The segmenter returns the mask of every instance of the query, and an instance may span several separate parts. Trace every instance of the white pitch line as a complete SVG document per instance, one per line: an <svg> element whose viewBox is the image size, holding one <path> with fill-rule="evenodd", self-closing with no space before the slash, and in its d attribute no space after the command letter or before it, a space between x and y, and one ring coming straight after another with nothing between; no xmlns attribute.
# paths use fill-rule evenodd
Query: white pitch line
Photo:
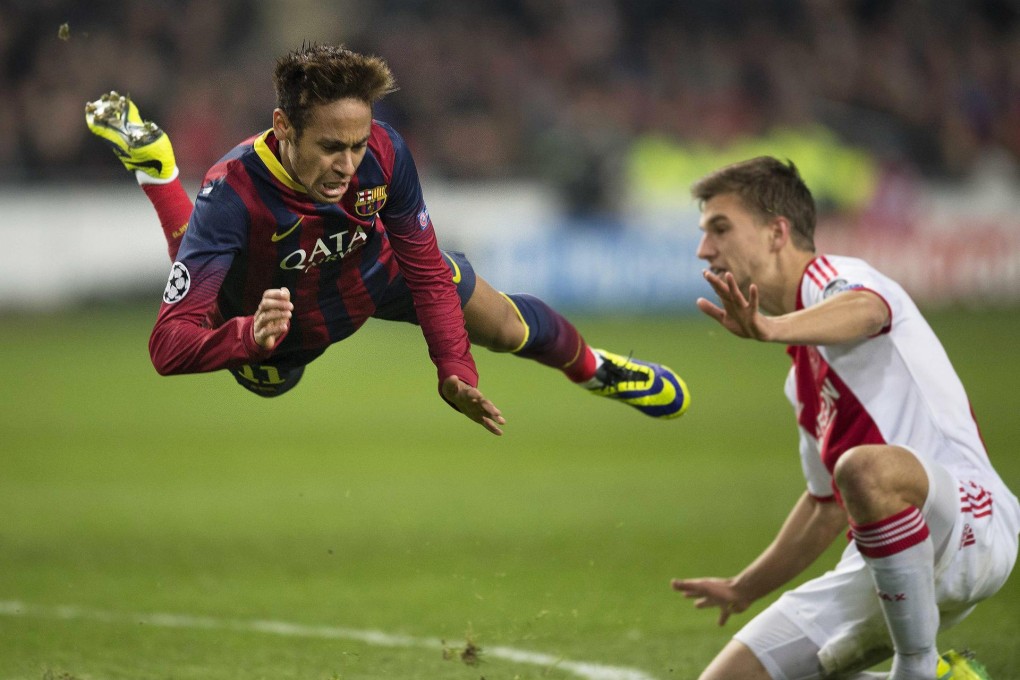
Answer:
<svg viewBox="0 0 1020 680"><path fill-rule="evenodd" d="M82 620L116 624L132 623L168 628L222 630L260 633L281 636L320 639L338 639L355 641L374 646L416 648L443 650L444 642L437 638L424 638L388 633L381 631L329 626L313 626L282 621L229 619L162 613L134 614L85 609L72 606L48 606L32 605L16 601L0 601L0 616L68 620ZM586 680L657 680L652 676L635 669L565 659L548 654L507 647L498 646L483 648L484 656L502 659L516 663L561 669Z"/></svg>

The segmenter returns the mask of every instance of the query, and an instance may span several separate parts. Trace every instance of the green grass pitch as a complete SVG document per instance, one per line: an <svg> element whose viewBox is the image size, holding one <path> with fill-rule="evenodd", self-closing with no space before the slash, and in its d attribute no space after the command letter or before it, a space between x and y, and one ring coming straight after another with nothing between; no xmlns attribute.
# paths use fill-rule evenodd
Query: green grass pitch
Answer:
<svg viewBox="0 0 1020 680"><path fill-rule="evenodd" d="M375 321L313 364L294 393L264 401L238 388L228 374L159 378L149 363L146 344L155 309L124 304L53 316L11 315L0 317L3 394L0 412L0 680L450 679L579 678L587 667L604 670L609 678L693 678L748 615L718 629L714 612L698 611L667 586L670 577L732 575L765 546L802 487L792 413L781 392L788 359L780 347L741 342L693 316L575 320L593 345L670 364L684 376L695 394L690 412L679 421L653 422L628 408L586 395L550 370L516 358L477 352L483 388L509 418L504 438L495 438L443 405L418 329ZM1020 314L955 311L929 315L965 382L992 456L1009 485L1020 490L1018 443ZM940 647L974 648L995 679L1020 677L1020 579L1015 575L1001 593L940 639ZM810 573L819 573L837 557L832 549Z"/></svg>

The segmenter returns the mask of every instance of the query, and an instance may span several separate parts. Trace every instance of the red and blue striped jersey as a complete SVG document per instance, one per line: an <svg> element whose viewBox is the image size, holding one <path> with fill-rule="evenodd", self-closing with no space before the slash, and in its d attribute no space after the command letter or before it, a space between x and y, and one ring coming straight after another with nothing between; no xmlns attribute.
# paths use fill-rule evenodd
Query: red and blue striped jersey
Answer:
<svg viewBox="0 0 1020 680"><path fill-rule="evenodd" d="M477 371L471 354L458 295L440 251L411 154L397 132L384 123L373 121L367 152L342 200L337 205L311 202L304 188L288 175L278 157L278 144L271 130L242 142L210 169L201 188L171 275L150 341L150 355L161 375L209 371L266 361L299 363L354 333L374 313L390 283L401 273L412 295L416 313L441 381L454 373L466 382L477 386ZM253 341L253 317L265 289L288 287L295 310L289 331L273 350L263 350Z"/></svg>

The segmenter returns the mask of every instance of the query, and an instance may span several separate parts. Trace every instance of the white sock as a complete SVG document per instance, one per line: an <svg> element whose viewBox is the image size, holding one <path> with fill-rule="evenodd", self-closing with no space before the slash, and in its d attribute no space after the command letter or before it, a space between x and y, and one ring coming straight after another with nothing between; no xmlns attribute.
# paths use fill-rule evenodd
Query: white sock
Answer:
<svg viewBox="0 0 1020 680"><path fill-rule="evenodd" d="M934 547L919 509L911 509L866 527L854 527L854 538L871 572L895 652L890 680L930 680L934 675L938 660L936 641L939 623L939 614L935 597L934 572Z"/></svg>

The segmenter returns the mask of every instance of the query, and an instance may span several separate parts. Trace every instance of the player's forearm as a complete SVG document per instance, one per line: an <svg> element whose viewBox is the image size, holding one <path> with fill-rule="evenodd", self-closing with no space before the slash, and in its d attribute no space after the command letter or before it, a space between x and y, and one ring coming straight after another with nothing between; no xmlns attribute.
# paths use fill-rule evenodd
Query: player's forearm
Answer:
<svg viewBox="0 0 1020 680"><path fill-rule="evenodd" d="M398 263L410 290L421 329L429 349L430 357L437 368L440 386L449 375L456 375L463 381L473 386L478 385L478 374L471 352L459 296L443 257L433 239L420 244L393 235L391 240Z"/></svg>
<svg viewBox="0 0 1020 680"><path fill-rule="evenodd" d="M808 568L828 547L846 525L845 516L841 508L835 503L821 503L804 493L791 511L775 539L765 551L736 577L734 585L748 601L757 600L787 583Z"/></svg>
<svg viewBox="0 0 1020 680"><path fill-rule="evenodd" d="M889 322L889 310L883 299L875 293L864 290L853 290L837 294L821 303L805 309L775 317L771 317L768 322L768 341L791 345L831 345L852 342L871 337L881 332Z"/></svg>
<svg viewBox="0 0 1020 680"><path fill-rule="evenodd" d="M229 320L215 329L207 329L192 321L181 319L160 319L152 331L149 343L150 358L159 375L172 375L205 372L235 367L247 363L256 362L269 356L272 352L263 349L255 343L252 330L253 317L238 317Z"/></svg>
<svg viewBox="0 0 1020 680"><path fill-rule="evenodd" d="M427 301L421 305L418 295L414 297L415 305L422 331L429 349L429 355L436 367L440 383L451 375L457 375L465 382L473 386L478 386L478 372L470 351L470 345L464 325L463 316L455 294L456 306L451 310L449 305L434 305Z"/></svg>

